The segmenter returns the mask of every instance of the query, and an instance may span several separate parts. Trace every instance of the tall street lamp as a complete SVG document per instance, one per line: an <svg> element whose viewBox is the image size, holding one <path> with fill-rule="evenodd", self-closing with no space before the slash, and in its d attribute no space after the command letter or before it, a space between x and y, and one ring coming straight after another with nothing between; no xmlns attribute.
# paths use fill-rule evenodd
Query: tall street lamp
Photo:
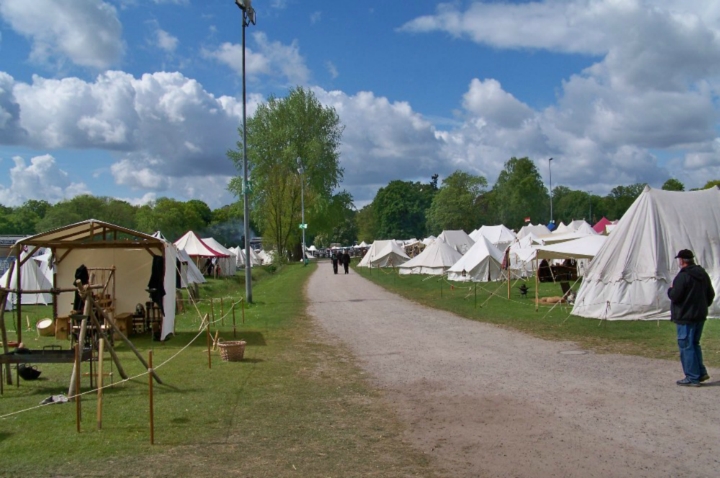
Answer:
<svg viewBox="0 0 720 478"><path fill-rule="evenodd" d="M553 159L552 157L548 159L549 169L549 178L550 200L550 224L552 224L553 220L553 198L552 181L551 166L551 162Z"/></svg>
<svg viewBox="0 0 720 478"><path fill-rule="evenodd" d="M235 4L241 9L242 13L242 85L243 115L242 119L243 123L243 183L242 187L244 207L244 228L246 257L245 270L246 300L248 303L252 303L252 283L251 268L249 263L250 251L249 203L248 198L248 172L246 130L246 92L245 51L245 29L251 22L254 26L256 22L255 10L251 6L252 0L235 0Z"/></svg>
<svg viewBox="0 0 720 478"><path fill-rule="evenodd" d="M300 173L301 193L301 223L300 227L302 230L302 256L304 265L307 265L306 251L305 234L306 226L304 216L304 169L301 158L299 157L297 158L298 170L299 175Z"/></svg>

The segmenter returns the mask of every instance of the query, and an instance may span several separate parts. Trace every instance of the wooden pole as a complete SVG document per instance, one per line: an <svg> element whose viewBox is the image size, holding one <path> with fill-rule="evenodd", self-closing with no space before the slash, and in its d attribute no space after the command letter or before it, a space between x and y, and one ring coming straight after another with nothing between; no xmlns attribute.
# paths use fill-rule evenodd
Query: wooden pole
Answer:
<svg viewBox="0 0 720 478"><path fill-rule="evenodd" d="M206 326L207 345L208 361L208 366L210 370L211 368L212 363L211 356L211 341L210 326L209 321Z"/></svg>
<svg viewBox="0 0 720 478"><path fill-rule="evenodd" d="M539 272L538 261L536 257L535 277L536 287L535 286L536 291L536 295L535 293L536 299L536 313L539 309Z"/></svg>
<svg viewBox="0 0 720 478"><path fill-rule="evenodd" d="M235 311L234 307L235 305L233 302L232 309L233 328L233 337L236 338L236 318Z"/></svg>
<svg viewBox="0 0 720 478"><path fill-rule="evenodd" d="M75 381L74 385L75 391L76 413L76 429L79 434L81 430L81 407L80 384L80 375L79 373L75 375ZM80 352L81 348L79 342L75 344L75 366L77 370L79 370L80 364Z"/></svg>
<svg viewBox="0 0 720 478"><path fill-rule="evenodd" d="M103 387L104 383L103 376L104 348L105 341L104 337L101 337L99 345L98 362L98 377L97 382L98 386L97 401L97 429L100 430L102 429L102 417L103 395Z"/></svg>
<svg viewBox="0 0 720 478"><path fill-rule="evenodd" d="M92 303L91 296L92 292L88 288L83 288L84 294L84 301L85 299L83 314L83 318L80 325L79 337L77 342L82 348L84 344L87 327L88 318L92 312ZM79 381L80 369L80 362L78 358L73 368L68 395L72 395L73 384L77 377Z"/></svg>
<svg viewBox="0 0 720 478"><path fill-rule="evenodd" d="M18 344L22 342L22 326L21 322L22 312L22 290L21 283L22 275L21 258L21 254L22 248L18 248L17 257L17 265L15 273L16 275L16 280L17 290L16 294L17 300L16 308L17 318L17 327L16 331Z"/></svg>
<svg viewBox="0 0 720 478"><path fill-rule="evenodd" d="M210 299L211 303L211 314L212 320L214 323L215 319L214 304L214 298L212 298Z"/></svg>
<svg viewBox="0 0 720 478"><path fill-rule="evenodd" d="M224 326L224 302L222 297L220 298L221 318L221 325Z"/></svg>
<svg viewBox="0 0 720 478"><path fill-rule="evenodd" d="M150 441L151 445L154 445L154 405L153 372L153 352L151 349L148 353L148 365L149 396L149 408L150 430Z"/></svg>
<svg viewBox="0 0 720 478"><path fill-rule="evenodd" d="M5 324L4 315L8 290L0 288L0 329L3 346L3 350L4 354L8 354L9 350L6 327ZM12 385L12 376L10 363L5 364L5 373L8 385ZM10 274L12 274L13 263L11 265ZM0 381L2 381L2 377L0 377Z"/></svg>
<svg viewBox="0 0 720 478"><path fill-rule="evenodd" d="M123 379L127 379L128 377L113 347L108 339L105 331L101 328L99 323L95 316L91 314L90 318L94 325L100 332L101 337L103 338L113 361L116 365L118 369L118 372ZM93 307L97 311L99 311L104 318L106 323L110 324L112 331L117 331L113 320L107 315L93 301Z"/></svg>

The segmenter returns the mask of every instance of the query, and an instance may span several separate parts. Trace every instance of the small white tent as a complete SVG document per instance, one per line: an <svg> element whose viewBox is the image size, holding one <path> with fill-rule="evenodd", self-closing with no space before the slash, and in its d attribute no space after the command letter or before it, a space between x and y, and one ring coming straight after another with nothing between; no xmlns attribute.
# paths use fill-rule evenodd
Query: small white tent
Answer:
<svg viewBox="0 0 720 478"><path fill-rule="evenodd" d="M462 254L442 240L438 240L426 247L423 252L410 260L399 266L399 274L418 274L441 275L461 258Z"/></svg>
<svg viewBox="0 0 720 478"><path fill-rule="evenodd" d="M379 254L384 247L390 242L396 242L393 240L375 240L372 244L359 263L357 267L373 267L372 262Z"/></svg>
<svg viewBox="0 0 720 478"><path fill-rule="evenodd" d="M618 319L648 319L669 318L670 301L667 296L667 291L679 269L675 256L680 249L689 249L694 252L697 263L705 268L710 276L715 290L720 292L720 201L720 190L716 187L701 191L681 192L658 190L647 187L630 207L597 254L586 272L573 309L573 314L591 318ZM708 311L712 317L720 317L720 293Z"/></svg>
<svg viewBox="0 0 720 478"><path fill-rule="evenodd" d="M531 224L522 227L518 233L517 236L518 239L521 239L531 233L538 237L552 234L551 232L546 226L541 224L535 225Z"/></svg>
<svg viewBox="0 0 720 478"><path fill-rule="evenodd" d="M438 236L438 240L442 240L452 247L461 254L464 254L471 248L475 241L466 233L462 230L445 230Z"/></svg>
<svg viewBox="0 0 720 478"><path fill-rule="evenodd" d="M214 238L210 237L208 238L203 238L202 241L213 250L221 253L223 257L218 257L217 263L220 267L220 276L235 276L237 269L237 259L231 251L218 242Z"/></svg>
<svg viewBox="0 0 720 478"><path fill-rule="evenodd" d="M49 290L53 288L52 284L40 270L36 261L32 259L25 261L21 268L20 274L21 278L20 280L21 290ZM49 293L22 293L22 305L45 305L52 304L52 295ZM9 268L0 278L0 286L5 288L18 290L18 276L17 271L13 267L11 277ZM6 300L6 306L8 310L12 310L17 302L17 295L14 293L9 293ZM25 254L22 259L25 260Z"/></svg>
<svg viewBox="0 0 720 478"><path fill-rule="evenodd" d="M386 245L371 261L372 267L396 267L410 260L410 258L400 246L394 241L389 241Z"/></svg>
<svg viewBox="0 0 720 478"><path fill-rule="evenodd" d="M503 278L502 268L503 254L498 248L493 245L489 239L481 235L475 244L448 270L448 280L461 281L486 282L499 280Z"/></svg>

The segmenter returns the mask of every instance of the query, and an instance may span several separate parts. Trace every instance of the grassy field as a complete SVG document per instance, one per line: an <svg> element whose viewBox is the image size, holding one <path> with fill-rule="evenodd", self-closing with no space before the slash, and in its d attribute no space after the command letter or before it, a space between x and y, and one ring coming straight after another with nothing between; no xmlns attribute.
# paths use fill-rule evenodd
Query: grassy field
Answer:
<svg viewBox="0 0 720 478"><path fill-rule="evenodd" d="M541 305L537 313L534 306L535 283L531 280L527 284L530 289L529 298L522 298L518 289L522 282L511 284L511 300L507 300L507 283L493 283L463 284L427 276L409 275L401 276L391 270L355 268L358 273L378 284L404 297L431 307L450 311L464 317L528 333L541 338L577 342L581 347L602 353L618 353L664 359L677 359L678 353L674 324L667 321L602 321L571 316L569 306L560 305L551 310L551 306ZM720 367L720 320L711 320L706 323L702 344L706 366ZM541 297L562 295L559 284L541 282L539 292Z"/></svg>
<svg viewBox="0 0 720 478"><path fill-rule="evenodd" d="M22 381L19 388L7 386L0 400L0 449L2 475L47 476L267 476L435 476L428 459L401 441L402 427L383 405L381 394L370 387L345 350L325 344L304 313L303 285L316 266L290 265L273 272L259 270L254 273L254 304L246 310L244 325L237 309L238 337L248 341L244 362L222 362L215 351L211 370L208 366L205 334L193 342L201 326L198 313L190 308L177 318L177 335L166 343L153 342L149 336L131 337L144 356L152 348L156 370L165 384L155 386L155 446L150 446L148 383L143 367L124 344L116 346L126 371L135 378L121 383L117 371L113 369L115 386L105 391L102 431L97 429L95 392L82 397L82 432L75 431L75 403L35 407L44 397L67 392L71 366L67 364L38 364L43 373L38 381ZM241 276L230 280L211 281L201 289L200 314L210 313L209 297L214 297L215 321L211 331L226 340L233 340L230 306L245 294ZM35 348L60 342L25 331L25 346ZM25 307L31 323L47 314L47 309ZM219 299L222 297L226 317L222 326ZM87 376L82 381L83 391L89 390ZM13 337L10 313L5 319Z"/></svg>

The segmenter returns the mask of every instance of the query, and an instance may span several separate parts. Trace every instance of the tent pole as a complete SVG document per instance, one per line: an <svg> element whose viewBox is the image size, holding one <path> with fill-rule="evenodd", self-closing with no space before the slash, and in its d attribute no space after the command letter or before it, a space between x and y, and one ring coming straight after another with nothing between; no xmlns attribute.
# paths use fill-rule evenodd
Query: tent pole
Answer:
<svg viewBox="0 0 720 478"><path fill-rule="evenodd" d="M536 264L535 271L536 292L535 296L536 306L536 313L539 309L539 272L537 255L535 260Z"/></svg>
<svg viewBox="0 0 720 478"><path fill-rule="evenodd" d="M22 325L21 321L22 315L22 290L21 281L22 277L21 272L21 268L20 264L22 248L18 247L17 256L16 261L17 265L15 273L16 273L16 286L17 307L16 311L17 315L17 339L18 343L22 343Z"/></svg>
<svg viewBox="0 0 720 478"><path fill-rule="evenodd" d="M7 338L7 332L5 324L4 315L8 293L7 289L0 288L0 328L4 354L8 354L9 350ZM5 364L8 385L12 385L12 378L11 367L9 363ZM0 374L0 388L2 384L3 379L2 374ZM10 273L12 275L12 264Z"/></svg>

